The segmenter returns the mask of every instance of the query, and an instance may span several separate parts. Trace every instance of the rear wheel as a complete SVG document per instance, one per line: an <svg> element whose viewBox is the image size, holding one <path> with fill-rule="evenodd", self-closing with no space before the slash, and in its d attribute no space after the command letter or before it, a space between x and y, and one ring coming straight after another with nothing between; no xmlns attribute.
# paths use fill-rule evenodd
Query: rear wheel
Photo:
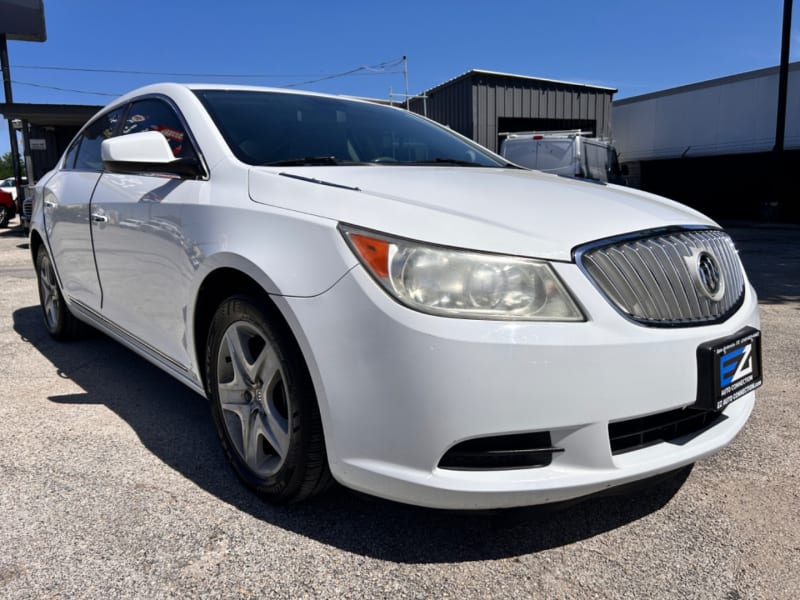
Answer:
<svg viewBox="0 0 800 600"><path fill-rule="evenodd" d="M4 228L7 227L9 221L11 216L10 211L8 207L4 205L0 205L0 228Z"/></svg>
<svg viewBox="0 0 800 600"><path fill-rule="evenodd" d="M58 283L52 262L46 250L43 246L38 250L36 265L38 286L40 301L44 322L49 333L53 338L62 341L78 338L84 333L85 326L73 316L66 305Z"/></svg>
<svg viewBox="0 0 800 600"><path fill-rule="evenodd" d="M228 458L240 478L268 500L279 503L300 501L327 488L331 480L326 458L320 414L310 379L301 356L288 331L269 318L270 314L256 299L246 296L235 296L223 301L214 316L209 333L206 355L207 386L214 422Z"/></svg>

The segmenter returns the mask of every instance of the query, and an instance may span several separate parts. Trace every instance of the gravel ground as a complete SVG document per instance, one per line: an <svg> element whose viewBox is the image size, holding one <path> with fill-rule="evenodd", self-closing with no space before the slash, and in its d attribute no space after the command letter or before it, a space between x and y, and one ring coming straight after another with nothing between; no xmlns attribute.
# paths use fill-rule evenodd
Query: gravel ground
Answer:
<svg viewBox="0 0 800 600"><path fill-rule="evenodd" d="M18 229L0 230L0 371L0 598L383 598L766 598L800 598L800 505L797 382L800 312L800 228L738 225L731 229L761 299L765 378L753 416L742 434L723 452L646 489L620 496L592 499L556 510L537 508L467 514L420 509L358 495L340 488L305 505L279 508L264 504L243 488L226 465L204 400L103 335L69 345L52 342L41 325L34 275L25 238Z"/></svg>

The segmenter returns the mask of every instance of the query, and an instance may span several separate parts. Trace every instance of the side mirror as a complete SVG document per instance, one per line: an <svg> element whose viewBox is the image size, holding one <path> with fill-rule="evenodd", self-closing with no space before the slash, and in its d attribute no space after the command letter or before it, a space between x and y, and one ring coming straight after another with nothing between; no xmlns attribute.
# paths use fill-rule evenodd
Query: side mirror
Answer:
<svg viewBox="0 0 800 600"><path fill-rule="evenodd" d="M104 140L101 145L101 155L106 169L113 173L132 174L155 173L162 173L184 177L195 178L203 175L203 170L198 160L186 158L175 158L165 137L157 131L147 131L133 134L119 136Z"/></svg>

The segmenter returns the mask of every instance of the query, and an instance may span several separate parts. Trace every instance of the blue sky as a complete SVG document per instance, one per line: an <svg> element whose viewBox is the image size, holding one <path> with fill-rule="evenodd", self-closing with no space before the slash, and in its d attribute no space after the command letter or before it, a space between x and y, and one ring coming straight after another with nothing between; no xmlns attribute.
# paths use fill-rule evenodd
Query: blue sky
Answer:
<svg viewBox="0 0 800 600"><path fill-rule="evenodd" d="M779 62L783 0L649 0L486 2L440 0L391 2L302 2L175 0L125 2L121 0L44 0L48 40L43 43L9 41L8 45L15 102L103 105L119 94L148 83L167 80L240 83L275 86L293 85L302 89L383 98L405 91L402 65L379 67L407 55L409 92L416 94L473 68L614 87L617 99L775 65ZM800 6L795 6L791 60L800 60ZM187 76L59 70L55 68L173 73ZM9 150L5 122L0 137L0 154ZM345 77L325 77L369 66ZM211 77L215 75L259 75L255 77Z"/></svg>

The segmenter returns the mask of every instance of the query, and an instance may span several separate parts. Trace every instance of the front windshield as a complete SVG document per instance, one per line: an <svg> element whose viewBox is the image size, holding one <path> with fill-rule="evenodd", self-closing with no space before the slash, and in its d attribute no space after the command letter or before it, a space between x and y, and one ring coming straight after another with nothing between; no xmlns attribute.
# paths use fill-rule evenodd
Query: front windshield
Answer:
<svg viewBox="0 0 800 600"><path fill-rule="evenodd" d="M375 104L344 99L287 93L237 90L196 90L196 94L211 115L234 154L242 161L252 165L365 164L457 164L492 167L506 166L476 145L465 141L447 130L412 113Z"/></svg>

